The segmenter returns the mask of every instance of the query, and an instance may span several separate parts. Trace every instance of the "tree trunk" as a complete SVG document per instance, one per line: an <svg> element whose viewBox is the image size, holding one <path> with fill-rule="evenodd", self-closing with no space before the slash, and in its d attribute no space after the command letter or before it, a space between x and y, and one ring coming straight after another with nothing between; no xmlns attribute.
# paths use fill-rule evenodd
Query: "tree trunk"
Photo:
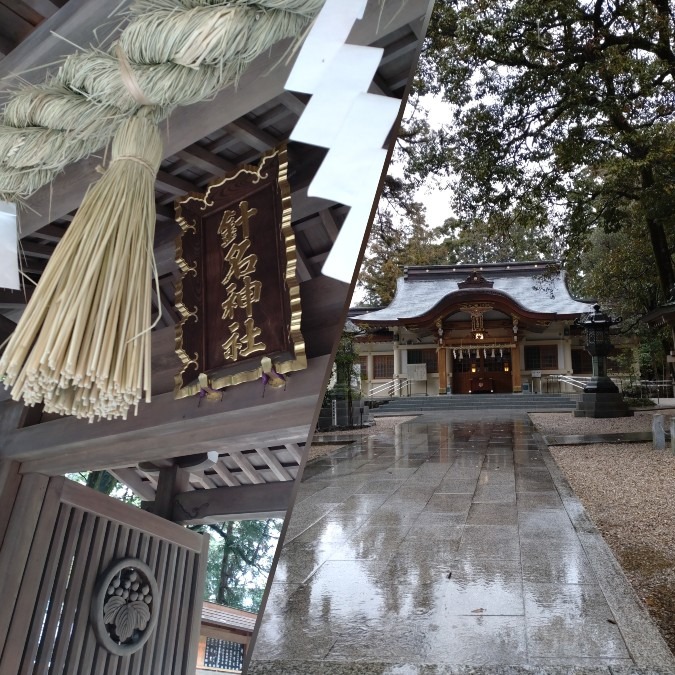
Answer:
<svg viewBox="0 0 675 675"><path fill-rule="evenodd" d="M645 220L654 254L658 274L665 300L669 299L675 285L675 275L666 235L662 224L650 213L650 209L647 205ZM653 172L650 166L644 166L641 171L642 187L645 192L646 199L650 199L650 191L654 184Z"/></svg>
<svg viewBox="0 0 675 675"><path fill-rule="evenodd" d="M233 535L233 521L227 522L227 535L224 542L223 549L223 555L220 572L219 584L216 599L216 603L223 605L227 604L227 599L229 591L229 584L231 574L229 556L230 558L230 545Z"/></svg>

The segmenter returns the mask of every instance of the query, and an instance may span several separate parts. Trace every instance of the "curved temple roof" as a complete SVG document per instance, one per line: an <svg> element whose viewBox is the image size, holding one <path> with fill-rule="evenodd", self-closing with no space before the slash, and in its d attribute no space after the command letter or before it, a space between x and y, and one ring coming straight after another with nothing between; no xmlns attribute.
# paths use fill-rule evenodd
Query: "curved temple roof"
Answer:
<svg viewBox="0 0 675 675"><path fill-rule="evenodd" d="M405 268L405 276L398 279L395 297L387 308L354 317L354 321L368 323L402 323L423 317L442 304L449 307L455 298L457 303L468 302L477 295L486 300L491 297L509 299L528 314L544 315L550 320L574 317L591 311L591 303L579 301L572 297L566 285L564 271L551 272L557 263L550 261L537 262L442 266L412 267Z"/></svg>

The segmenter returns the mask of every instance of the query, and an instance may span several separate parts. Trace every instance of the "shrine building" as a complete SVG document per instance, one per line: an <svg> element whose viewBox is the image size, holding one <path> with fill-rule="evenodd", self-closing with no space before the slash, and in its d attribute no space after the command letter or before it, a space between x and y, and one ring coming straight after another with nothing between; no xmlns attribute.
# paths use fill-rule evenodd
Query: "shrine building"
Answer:
<svg viewBox="0 0 675 675"><path fill-rule="evenodd" d="M513 393L542 391L542 379L552 375L588 374L591 370L591 358L584 348L582 331L573 325L575 319L591 312L591 304L573 298L566 284L565 274L554 261L405 267L403 277L398 279L395 297L387 307L351 315L355 324L364 331L356 339L361 365L362 392L367 398L426 394Z"/></svg>

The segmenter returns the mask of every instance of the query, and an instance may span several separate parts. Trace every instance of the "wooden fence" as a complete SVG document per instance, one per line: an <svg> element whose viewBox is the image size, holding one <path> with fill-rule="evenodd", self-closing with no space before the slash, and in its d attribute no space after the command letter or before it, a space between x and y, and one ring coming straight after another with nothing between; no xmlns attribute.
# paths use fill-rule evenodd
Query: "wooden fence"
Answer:
<svg viewBox="0 0 675 675"><path fill-rule="evenodd" d="M197 654L208 538L65 479L34 474L20 475L13 464L0 465L0 652L0 675L187 675L194 672ZM112 581L107 592L98 590L112 564L121 559L135 559L146 565L157 586L158 595L147 603L156 625L146 636L138 627L123 649L135 649L134 642L146 642L130 655L112 653L94 629L96 614L103 616L103 609L95 606L98 592L107 597L114 592Z"/></svg>

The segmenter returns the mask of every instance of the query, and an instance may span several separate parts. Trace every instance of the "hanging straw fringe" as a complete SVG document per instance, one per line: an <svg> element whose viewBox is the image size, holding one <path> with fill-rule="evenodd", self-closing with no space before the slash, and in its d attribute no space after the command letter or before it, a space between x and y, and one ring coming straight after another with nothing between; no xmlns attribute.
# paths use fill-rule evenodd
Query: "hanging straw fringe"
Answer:
<svg viewBox="0 0 675 675"><path fill-rule="evenodd" d="M222 88L236 82L251 61L278 41L290 37L297 38L323 5L325 0L137 0L129 11L129 23L109 52L90 49L68 56L56 75L43 84L25 86L8 102L0 123L0 199L15 201L27 198L69 164L88 156L107 144L121 124L149 100L155 107L155 122L166 118L176 105L186 105L213 97ZM128 84L130 76L144 95L142 101ZM124 64L120 67L117 49L124 53Z"/></svg>
<svg viewBox="0 0 675 675"><path fill-rule="evenodd" d="M0 362L0 368L15 400L22 398L29 405L44 402L45 411L88 418L126 417L128 408L136 404L143 395L150 398L150 359L151 285L154 263L152 252L155 218L154 181L162 156L162 144L157 126L144 113L124 122L112 144L111 163L103 177L91 188L66 233L56 249Z"/></svg>
<svg viewBox="0 0 675 675"><path fill-rule="evenodd" d="M101 179L89 191L54 253L0 361L0 380L12 388L12 397L31 405L42 402L46 411L91 419L121 417L144 396L150 401L151 276L157 276L153 253L155 219L154 184L163 153L157 124L176 106L205 100L236 80L253 59L280 39L299 36L325 0L137 0L130 13L130 23L109 52L87 50L68 57L55 77L43 85L24 87L6 106L0 129L0 198L15 200L28 196L73 161L86 157L113 139L111 163Z"/></svg>

